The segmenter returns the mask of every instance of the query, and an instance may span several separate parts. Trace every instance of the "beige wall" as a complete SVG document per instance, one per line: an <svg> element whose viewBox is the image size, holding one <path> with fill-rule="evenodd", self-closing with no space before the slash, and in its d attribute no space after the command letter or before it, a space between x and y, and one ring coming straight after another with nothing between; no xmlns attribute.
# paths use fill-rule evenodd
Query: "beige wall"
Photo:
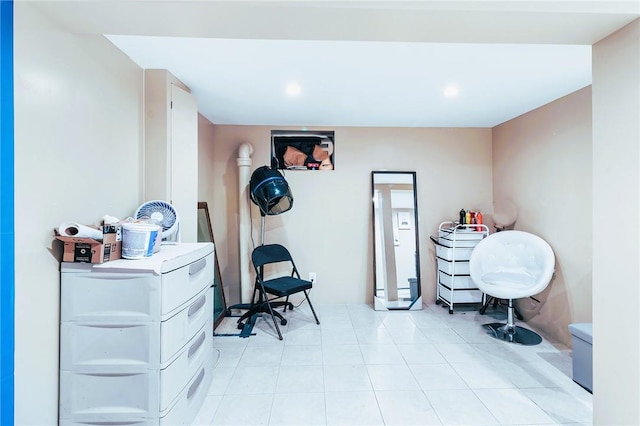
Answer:
<svg viewBox="0 0 640 426"><path fill-rule="evenodd" d="M294 195L294 208L282 215L267 217L265 242L280 242L290 249L303 275L311 271L318 273L311 300L317 303L371 303L373 299L373 279L370 171L383 169L417 171L422 289L425 302L433 303L435 299L435 257L429 237L442 221L455 219L460 208L472 208L490 212L492 198L491 179L491 129L342 128L335 129L335 170L330 172L312 172L290 171L285 173ZM239 282L238 225L238 178L236 160L241 143L250 143L254 149L252 170L270 162L270 127L254 126L214 126L213 151L210 179L215 183L211 213L224 286L228 303L237 303ZM252 206L254 244L260 244L260 216L256 207Z"/></svg>
<svg viewBox="0 0 640 426"><path fill-rule="evenodd" d="M594 45L593 52L593 268L594 330L594 424L640 425L640 321L637 310L640 299L640 64L640 19Z"/></svg>
<svg viewBox="0 0 640 426"><path fill-rule="evenodd" d="M493 128L493 180L494 200L510 199L518 206L519 216L514 228L539 235L551 245L556 257L555 277L545 291L536 297L543 303L541 305L530 299L518 300L518 306L525 319L553 339L571 345L571 336L567 328L570 322L591 322L591 251L592 243L591 226L592 220L591 97L590 86Z"/></svg>
<svg viewBox="0 0 640 426"><path fill-rule="evenodd" d="M141 201L142 71L101 36L73 35L43 18L28 1L14 3L15 81L16 298L15 303L15 423L27 425L56 424L57 418L59 289L59 245L53 242L52 229L66 219L95 225L105 213L123 217L132 213ZM418 182L423 289L426 304L435 299L435 269L429 236L441 221L454 218L461 207L491 211L492 189L492 135L490 129L396 129L336 128L336 171L329 173L287 173L296 197L294 210L267 220L267 241L280 241L291 248L304 274L313 269L319 276L312 300L321 303L360 302L372 300L370 171L376 169L417 170ZM639 26L637 22L597 44L594 49L593 126L593 274L595 344L594 349L594 420L596 424L638 424L638 315L622 301L640 299L638 284L638 232L640 190L638 140ZM269 128L256 126L213 126L200 120L199 197L209 202L226 291L237 299L238 267L237 219L237 147L246 141L254 146L254 167L268 163ZM546 298L548 306L565 298L576 321L586 317L587 309L577 303L574 284L586 279L575 272L580 267L566 256L567 242L547 233L563 223L536 224L530 219L518 223L548 238L556 250L561 249L561 275ZM631 217L625 227L624 251L608 250L619 241L603 224L620 222ZM540 154L525 150L536 161L549 160L557 175L560 165L546 153ZM571 138L540 134L546 150L554 138L565 144ZM253 207L254 235L258 243L259 216ZM622 196L611 188L625 188ZM526 132L541 132L533 125ZM547 116L548 123L563 126ZM631 337L618 331L632 330ZM524 211L521 221L532 215ZM563 146L567 153L576 147ZM545 319L543 312L534 321ZM518 125L515 120L504 128ZM328 189L340 188L335 195ZM565 202L547 199L547 203ZM530 127L529 117L522 117Z"/></svg>
<svg viewBox="0 0 640 426"><path fill-rule="evenodd" d="M15 355L15 425L51 425L57 423L58 401L59 270L60 243L53 240L53 228L68 220L97 225L104 213L124 217L133 213L139 205L140 184L142 71L103 37L95 36L78 36L62 30L48 21L28 2L14 2L15 76Z"/></svg>
<svg viewBox="0 0 640 426"><path fill-rule="evenodd" d="M212 176L212 164L214 164L214 126L203 116L199 114L198 117L198 201L207 201L209 209L213 207L213 196L216 184Z"/></svg>

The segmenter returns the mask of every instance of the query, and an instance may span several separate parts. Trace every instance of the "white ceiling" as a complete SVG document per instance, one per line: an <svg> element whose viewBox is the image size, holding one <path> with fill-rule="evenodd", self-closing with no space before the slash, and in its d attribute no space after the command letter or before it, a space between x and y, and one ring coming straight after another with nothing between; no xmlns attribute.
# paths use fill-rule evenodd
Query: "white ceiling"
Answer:
<svg viewBox="0 0 640 426"><path fill-rule="evenodd" d="M559 45L439 44L433 43L269 40L246 40L120 36L109 36L110 40L143 68L168 69L191 89L197 99L200 112L215 124L227 124L320 126L491 127L591 84L591 46ZM287 85L296 82L302 87L299 96L288 96L285 91ZM459 95L449 99L442 92L450 84L459 88Z"/></svg>
<svg viewBox="0 0 640 426"><path fill-rule="evenodd" d="M510 2L476 1L341 1L255 2L241 1L130 1L42 2L40 8L74 32L104 34L142 68L166 68L193 90L201 113L215 124L247 124L281 126L328 126L491 127L591 84L591 45L640 16L640 1L570 1L538 2L515 0ZM287 83L299 83L301 90L297 97L285 94ZM449 84L459 87L458 97L446 98L442 92Z"/></svg>

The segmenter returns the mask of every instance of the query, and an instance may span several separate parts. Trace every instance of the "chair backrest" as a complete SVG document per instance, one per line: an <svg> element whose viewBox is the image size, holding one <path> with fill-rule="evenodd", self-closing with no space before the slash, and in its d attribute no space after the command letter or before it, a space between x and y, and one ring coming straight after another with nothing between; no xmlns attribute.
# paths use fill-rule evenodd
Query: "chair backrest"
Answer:
<svg viewBox="0 0 640 426"><path fill-rule="evenodd" d="M252 253L252 263L256 269L261 267L267 264L288 261L293 264L293 260L288 250L283 246L279 244L270 244L257 247Z"/></svg>
<svg viewBox="0 0 640 426"><path fill-rule="evenodd" d="M469 263L471 279L477 285L480 290L489 295L504 299L513 299L531 296L541 292L545 289L551 280L555 266L555 257L553 251L547 242L535 235L527 232L511 230L493 233L477 244L471 255Z"/></svg>

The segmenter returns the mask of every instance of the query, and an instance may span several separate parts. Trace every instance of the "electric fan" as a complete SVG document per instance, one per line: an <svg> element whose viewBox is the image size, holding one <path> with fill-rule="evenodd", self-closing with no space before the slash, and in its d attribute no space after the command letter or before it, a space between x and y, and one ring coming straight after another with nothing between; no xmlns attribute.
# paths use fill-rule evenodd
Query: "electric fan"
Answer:
<svg viewBox="0 0 640 426"><path fill-rule="evenodd" d="M161 200L153 200L143 203L137 210L135 214L135 219L148 219L153 223L162 227L162 241L168 241L179 242L180 240L179 224L180 220L177 212L172 205L165 201Z"/></svg>

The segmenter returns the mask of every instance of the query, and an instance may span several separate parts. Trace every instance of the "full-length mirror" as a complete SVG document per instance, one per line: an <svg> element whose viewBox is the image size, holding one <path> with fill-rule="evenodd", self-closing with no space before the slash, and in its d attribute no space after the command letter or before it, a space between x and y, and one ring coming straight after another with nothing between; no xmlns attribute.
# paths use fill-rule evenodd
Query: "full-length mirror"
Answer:
<svg viewBox="0 0 640 426"><path fill-rule="evenodd" d="M217 253L218 247L215 247L215 243L213 233L207 202L198 202L197 227L197 242L210 242L214 243L214 280L213 284L214 294L214 310L213 315L214 325L214 329L218 326L225 316L226 310L226 301L223 288Z"/></svg>
<svg viewBox="0 0 640 426"><path fill-rule="evenodd" d="M416 172L372 171L372 180L374 255L374 309L379 310L413 310L422 309L420 286L418 213L416 191Z"/></svg>

